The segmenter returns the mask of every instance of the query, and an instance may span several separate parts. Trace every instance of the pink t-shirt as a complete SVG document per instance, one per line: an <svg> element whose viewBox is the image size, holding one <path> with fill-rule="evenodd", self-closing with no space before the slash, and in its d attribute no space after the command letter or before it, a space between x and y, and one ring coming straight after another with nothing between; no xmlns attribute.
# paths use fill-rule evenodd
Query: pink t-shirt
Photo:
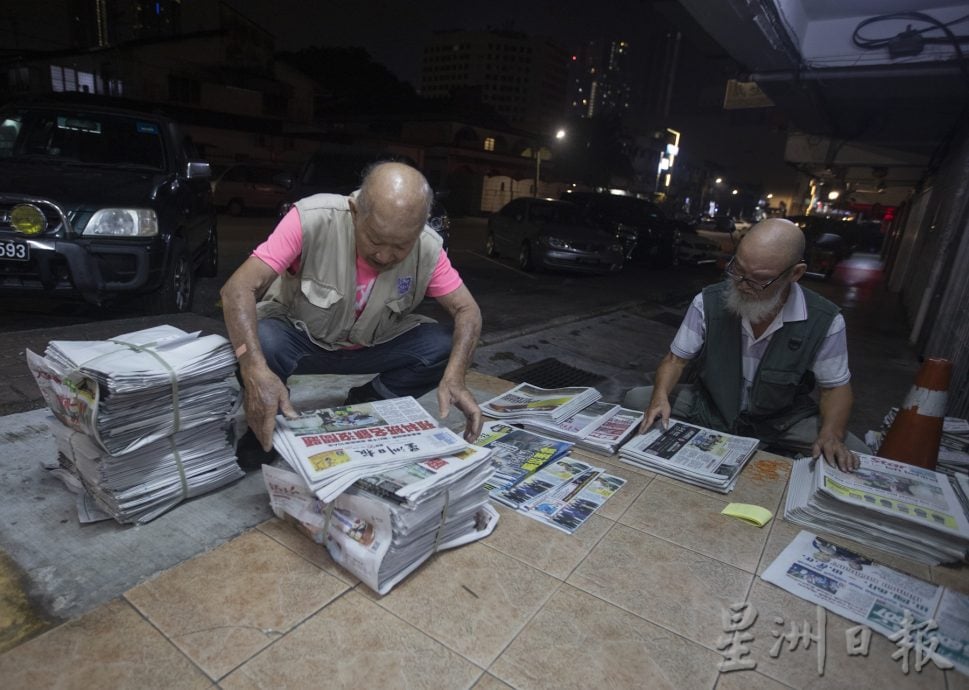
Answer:
<svg viewBox="0 0 969 690"><path fill-rule="evenodd" d="M278 274L282 274L287 269L294 274L298 271L302 249L302 228L297 209L293 208L286 214L266 240L255 249L252 255L263 261ZM451 264L446 253L442 250L425 294L430 297L440 297L451 293L463 284L460 276ZM356 285L355 306L357 318L362 313L377 277L378 273L358 256L356 260Z"/></svg>

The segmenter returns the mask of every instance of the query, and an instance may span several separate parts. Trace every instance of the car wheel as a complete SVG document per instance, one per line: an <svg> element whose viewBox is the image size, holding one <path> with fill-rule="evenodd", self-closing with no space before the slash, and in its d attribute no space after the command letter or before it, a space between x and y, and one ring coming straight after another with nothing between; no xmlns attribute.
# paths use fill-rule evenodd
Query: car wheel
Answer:
<svg viewBox="0 0 969 690"><path fill-rule="evenodd" d="M232 199L228 204L227 209L228 213L233 216L239 216L243 214L245 208L241 200L237 199Z"/></svg>
<svg viewBox="0 0 969 690"><path fill-rule="evenodd" d="M490 232L486 236L485 251L487 256L493 258L498 257L499 254L496 246L494 234Z"/></svg>
<svg viewBox="0 0 969 690"><path fill-rule="evenodd" d="M528 242L524 242L521 246L518 259L519 267L524 271L532 271L534 268L534 262L532 256L530 245Z"/></svg>
<svg viewBox="0 0 969 690"><path fill-rule="evenodd" d="M219 256L218 243L218 236L216 226L213 222L209 232L204 250L203 259L198 270L198 275L202 277L216 277L218 273Z"/></svg>
<svg viewBox="0 0 969 690"><path fill-rule="evenodd" d="M170 256L161 287L154 293L148 296L147 304L150 312L155 314L184 313L190 311L194 294L194 279L190 254L186 245L181 239L172 239Z"/></svg>

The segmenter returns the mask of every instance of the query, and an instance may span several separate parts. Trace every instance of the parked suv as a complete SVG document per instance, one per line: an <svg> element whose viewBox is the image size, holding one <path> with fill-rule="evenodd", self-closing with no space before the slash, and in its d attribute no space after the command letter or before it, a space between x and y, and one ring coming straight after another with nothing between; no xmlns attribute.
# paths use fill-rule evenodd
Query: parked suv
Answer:
<svg viewBox="0 0 969 690"><path fill-rule="evenodd" d="M669 267L675 262L680 232L679 224L665 216L662 210L650 201L634 197L590 192L566 192L561 194L560 198L580 206L588 219L611 233L623 243L626 263L643 264L658 267Z"/></svg>
<svg viewBox="0 0 969 690"><path fill-rule="evenodd" d="M98 304L120 295L143 295L145 308L152 313L186 312L191 308L195 274L215 276L218 265L216 218L209 181L210 169L174 122L158 114L96 105L89 101L57 101L14 103L0 109L0 295L7 299L25 296L76 299Z"/></svg>
<svg viewBox="0 0 969 690"><path fill-rule="evenodd" d="M275 178L288 189L287 199L280 207L280 217L286 214L297 200L319 193L331 193L347 195L359 188L365 171L370 165L383 160L402 162L417 168L414 161L398 155L365 153L353 151L347 152L320 151L312 156L301 167L296 176L282 175ZM442 237L444 250L447 251L449 243L450 221L449 215L438 194L435 194L427 224Z"/></svg>

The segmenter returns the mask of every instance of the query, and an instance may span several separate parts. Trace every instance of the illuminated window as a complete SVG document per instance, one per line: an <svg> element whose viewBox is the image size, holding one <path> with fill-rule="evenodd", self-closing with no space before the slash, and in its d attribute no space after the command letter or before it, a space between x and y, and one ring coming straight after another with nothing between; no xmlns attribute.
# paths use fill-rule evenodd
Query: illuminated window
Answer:
<svg viewBox="0 0 969 690"><path fill-rule="evenodd" d="M486 137L484 140L484 151L494 151L495 145L495 139L492 137Z"/></svg>

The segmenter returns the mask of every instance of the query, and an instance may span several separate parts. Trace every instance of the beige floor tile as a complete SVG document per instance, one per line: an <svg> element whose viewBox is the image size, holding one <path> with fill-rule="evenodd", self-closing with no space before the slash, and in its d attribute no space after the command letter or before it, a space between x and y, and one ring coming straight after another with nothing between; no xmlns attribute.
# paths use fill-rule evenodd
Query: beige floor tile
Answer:
<svg viewBox="0 0 969 690"><path fill-rule="evenodd" d="M788 458L759 451L748 463L741 472L734 490L726 495L731 502L749 503L761 506L776 514L782 507L781 501L789 478L793 461Z"/></svg>
<svg viewBox="0 0 969 690"><path fill-rule="evenodd" d="M638 473L632 468L627 465L619 465L612 463L604 462L600 460L597 464L602 467L609 473L623 478L627 481L620 490L607 500L605 504L595 513L611 520L617 520L641 494L646 487L653 481L653 477L649 477Z"/></svg>
<svg viewBox="0 0 969 690"><path fill-rule="evenodd" d="M0 687L11 689L50 688L88 690L92 688L131 689L211 688L210 680L125 601L115 600L27 642L0 656Z"/></svg>
<svg viewBox="0 0 969 690"><path fill-rule="evenodd" d="M720 630L722 609L745 598L753 575L733 566L617 523L566 581L571 584L712 649Z"/></svg>
<svg viewBox="0 0 969 690"><path fill-rule="evenodd" d="M565 584L548 602L490 668L490 672L514 687L522 690L546 688L712 688L721 656L671 632Z"/></svg>
<svg viewBox="0 0 969 690"><path fill-rule="evenodd" d="M644 531L750 572L754 572L769 531L733 517L720 514L729 501L726 497L694 492L677 485L657 481L650 484L619 520L620 523Z"/></svg>
<svg viewBox="0 0 969 690"><path fill-rule="evenodd" d="M925 580L931 580L931 568L927 566L854 541L821 533L825 539L844 547L882 564L896 569L913 576ZM762 573L794 538L803 530L812 531L782 519L772 520L771 532L768 538L758 569L758 575Z"/></svg>
<svg viewBox="0 0 969 690"><path fill-rule="evenodd" d="M379 601L380 605L485 668L494 660L561 583L547 574L482 544L476 543L441 553L431 559L416 572ZM360 590L373 600L378 598L371 592Z"/></svg>
<svg viewBox="0 0 969 690"><path fill-rule="evenodd" d="M348 588L347 584L327 574L259 531L252 530L214 550L188 561L129 591L124 596L215 680L221 677L325 605Z"/></svg>
<svg viewBox="0 0 969 690"><path fill-rule="evenodd" d="M485 673L475 684L471 690L508 690L512 687L488 673Z"/></svg>
<svg viewBox="0 0 969 690"><path fill-rule="evenodd" d="M359 579L333 561L325 547L316 543L290 523L274 518L259 525L258 529L265 534L298 554L329 574L353 586L359 583Z"/></svg>
<svg viewBox="0 0 969 690"><path fill-rule="evenodd" d="M954 565L934 566L930 568L930 579L935 582L951 589L965 594L969 594L969 565L964 564L960 565Z"/></svg>
<svg viewBox="0 0 969 690"><path fill-rule="evenodd" d="M276 643L235 670L219 684L224 690L297 688L424 689L440 688L449 690L470 687L483 670L355 592L350 592L313 616Z"/></svg>
<svg viewBox="0 0 969 690"><path fill-rule="evenodd" d="M748 630L753 636L749 658L756 662L758 672L796 688L875 688L941 690L946 686L943 673L931 664L923 668L919 674L914 671L914 659L910 659L909 675L902 673L900 662L891 659L897 647L885 637L873 632L868 656L848 656L845 632L856 624L830 612L826 613L824 675L819 677L817 666L819 656L815 642L806 650L802 644L790 651L786 641L777 658L771 658L770 651L781 635L790 633L793 624L802 630L807 622L812 633L818 633L817 607L766 582L756 581L748 600L757 612L757 620Z"/></svg>
<svg viewBox="0 0 969 690"><path fill-rule="evenodd" d="M947 683L947 690L969 690L969 677L953 670L948 670L944 672Z"/></svg>
<svg viewBox="0 0 969 690"><path fill-rule="evenodd" d="M541 523L500 504L494 503L501 516L494 533L481 543L486 546L518 559L556 578L564 580L610 528L614 523L595 514L571 535Z"/></svg>
<svg viewBox="0 0 969 690"><path fill-rule="evenodd" d="M719 674L715 690L786 690L791 687L761 674L754 670L741 670Z"/></svg>

